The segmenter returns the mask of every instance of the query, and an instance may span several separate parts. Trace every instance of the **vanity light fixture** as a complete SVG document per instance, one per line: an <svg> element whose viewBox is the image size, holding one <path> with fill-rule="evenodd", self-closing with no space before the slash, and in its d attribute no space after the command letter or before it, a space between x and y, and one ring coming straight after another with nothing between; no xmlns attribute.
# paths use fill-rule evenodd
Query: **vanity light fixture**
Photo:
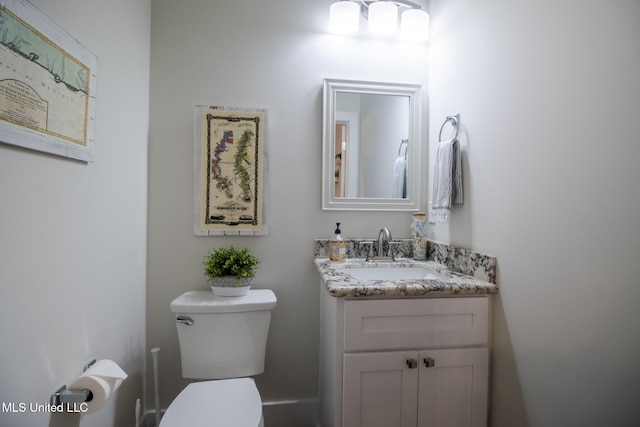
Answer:
<svg viewBox="0 0 640 427"><path fill-rule="evenodd" d="M402 15L401 33L402 37L410 41L423 42L428 39L429 29L429 14L424 11L416 9L409 9L404 11Z"/></svg>
<svg viewBox="0 0 640 427"><path fill-rule="evenodd" d="M330 7L329 26L330 31L339 34L352 34L359 30L360 13L368 22L368 28L370 32L380 35L392 35L398 32L398 18L399 10L404 9L400 21L400 34L405 40L422 42L428 40L429 24L429 14L422 10L421 6L408 0L342 0L334 2Z"/></svg>
<svg viewBox="0 0 640 427"><path fill-rule="evenodd" d="M354 2L348 1L337 1L330 6L330 12L329 27L330 31L339 34L350 34L355 32L359 29L360 9L360 5Z"/></svg>
<svg viewBox="0 0 640 427"><path fill-rule="evenodd" d="M398 25L398 6L392 2L379 0L370 4L368 8L368 28L370 32L380 35L391 35L396 33Z"/></svg>

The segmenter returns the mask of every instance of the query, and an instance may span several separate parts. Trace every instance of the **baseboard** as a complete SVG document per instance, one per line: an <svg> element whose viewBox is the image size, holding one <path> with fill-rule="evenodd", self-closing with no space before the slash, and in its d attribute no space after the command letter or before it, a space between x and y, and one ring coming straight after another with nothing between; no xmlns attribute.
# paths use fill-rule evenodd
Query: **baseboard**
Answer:
<svg viewBox="0 0 640 427"><path fill-rule="evenodd" d="M156 424L156 415L155 410L153 411L149 411L145 412L141 421L138 427L157 427ZM163 414L164 416L165 409L161 410L161 418Z"/></svg>
<svg viewBox="0 0 640 427"><path fill-rule="evenodd" d="M288 400L263 401L263 414L265 427L314 427L318 425L318 403L317 399L294 399Z"/></svg>

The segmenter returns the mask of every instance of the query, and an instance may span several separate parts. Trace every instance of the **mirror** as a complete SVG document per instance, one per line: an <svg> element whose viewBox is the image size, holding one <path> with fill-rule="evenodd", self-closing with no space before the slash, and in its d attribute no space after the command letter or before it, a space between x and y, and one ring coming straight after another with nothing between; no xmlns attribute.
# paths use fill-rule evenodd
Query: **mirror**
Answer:
<svg viewBox="0 0 640 427"><path fill-rule="evenodd" d="M328 210L420 210L419 168L418 164L420 156L420 86L409 84L377 83L348 80L324 79L322 208Z"/></svg>

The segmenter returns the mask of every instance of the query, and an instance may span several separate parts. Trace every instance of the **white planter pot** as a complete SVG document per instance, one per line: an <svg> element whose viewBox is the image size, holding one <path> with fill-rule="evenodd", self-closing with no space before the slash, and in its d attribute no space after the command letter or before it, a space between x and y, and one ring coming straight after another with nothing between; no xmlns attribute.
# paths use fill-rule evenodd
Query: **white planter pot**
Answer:
<svg viewBox="0 0 640 427"><path fill-rule="evenodd" d="M237 296L243 296L247 294L251 286L252 278L242 278L239 283L234 276L223 276L210 280L211 288L214 294L218 296L232 297Z"/></svg>

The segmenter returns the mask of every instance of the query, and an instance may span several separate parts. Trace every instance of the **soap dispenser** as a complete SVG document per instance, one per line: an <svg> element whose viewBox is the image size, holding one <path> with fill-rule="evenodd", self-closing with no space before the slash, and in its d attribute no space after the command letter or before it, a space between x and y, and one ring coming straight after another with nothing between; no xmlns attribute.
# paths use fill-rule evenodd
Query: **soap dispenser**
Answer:
<svg viewBox="0 0 640 427"><path fill-rule="evenodd" d="M335 235L334 239L329 242L329 259L332 261L341 261L346 259L346 243L341 236L340 223L336 223Z"/></svg>

